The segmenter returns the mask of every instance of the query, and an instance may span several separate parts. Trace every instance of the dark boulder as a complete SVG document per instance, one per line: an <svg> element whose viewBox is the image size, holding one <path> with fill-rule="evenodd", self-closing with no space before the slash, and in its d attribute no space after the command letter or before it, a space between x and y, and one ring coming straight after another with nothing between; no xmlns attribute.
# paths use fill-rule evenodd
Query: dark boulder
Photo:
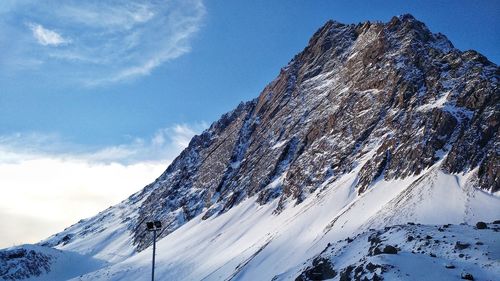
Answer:
<svg viewBox="0 0 500 281"><path fill-rule="evenodd" d="M325 280L334 278L338 274L333 268L329 260L324 258L316 258L313 262L312 266L300 274L294 281L315 280Z"/></svg>
<svg viewBox="0 0 500 281"><path fill-rule="evenodd" d="M476 228L479 229L485 229L487 228L487 224L484 222L481 221L476 223Z"/></svg>
<svg viewBox="0 0 500 281"><path fill-rule="evenodd" d="M458 250L462 250L467 248L471 245L467 243L462 243L459 241L457 241L454 248Z"/></svg>
<svg viewBox="0 0 500 281"><path fill-rule="evenodd" d="M390 245L386 245L383 250L383 253L386 254L397 254L398 252L397 248L394 248L396 247Z"/></svg>

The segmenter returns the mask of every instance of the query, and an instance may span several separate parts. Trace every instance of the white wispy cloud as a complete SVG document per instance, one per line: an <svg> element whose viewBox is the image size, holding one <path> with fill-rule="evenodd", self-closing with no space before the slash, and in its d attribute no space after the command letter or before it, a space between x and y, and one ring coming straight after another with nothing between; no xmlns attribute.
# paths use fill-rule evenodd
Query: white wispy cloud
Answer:
<svg viewBox="0 0 500 281"><path fill-rule="evenodd" d="M114 3L110 1L101 1L97 2L93 1L78 2L80 3L68 2L62 4L61 8L56 10L58 17L95 28L103 28L107 29L111 28L126 29L133 28L136 24L146 22L150 20L156 15L152 8L151 1L128 1L128 3ZM163 2L164 4L168 2Z"/></svg>
<svg viewBox="0 0 500 281"><path fill-rule="evenodd" d="M127 165L139 163L160 163L164 164L178 155L181 150L186 147L193 136L209 126L205 121L192 124L178 124L165 128L158 129L150 138L141 138L137 137L133 138L129 142L115 145L94 148L83 145L76 144L66 140L58 134L36 133L37 132L25 133L19 133L0 136L0 163L16 163L22 161L48 157L48 158L64 160L69 159L77 159L88 162L105 164L116 163Z"/></svg>
<svg viewBox="0 0 500 281"><path fill-rule="evenodd" d="M0 189L2 193L0 197L0 222L10 231L0 231L0 248L22 243L36 242L70 225L83 218L91 216L113 204L117 203L151 182L163 172L169 164L189 142L193 135L208 127L203 122L195 125L180 124L157 130L149 139L135 138L129 143L90 150L75 144L69 143L57 134L43 134L37 133L0 136Z"/></svg>
<svg viewBox="0 0 500 281"><path fill-rule="evenodd" d="M60 77L62 72L71 82L77 82L92 86L119 82L150 74L154 69L171 60L175 59L191 50L191 40L201 27L206 11L202 0L132 0L124 1L102 0L92 0L84 1L70 0L62 2L57 0L39 1L33 0L15 1L5 0L7 4L0 8L0 16L7 20L0 21L0 33L8 31L13 40L17 40L23 48L9 51L10 46L5 45L3 52L10 54L9 61L22 62L36 61L44 63L39 68L46 66L54 77ZM37 44L30 44L26 33L35 38ZM30 24L22 26L18 19L26 19ZM42 48L48 46L61 48Z"/></svg>
<svg viewBox="0 0 500 281"><path fill-rule="evenodd" d="M29 26L29 27L32 31L34 37L38 42L40 44L44 46L57 46L62 44L69 43L69 40L66 39L56 32L55 31L44 28L42 25L38 24L31 23L27 25Z"/></svg>

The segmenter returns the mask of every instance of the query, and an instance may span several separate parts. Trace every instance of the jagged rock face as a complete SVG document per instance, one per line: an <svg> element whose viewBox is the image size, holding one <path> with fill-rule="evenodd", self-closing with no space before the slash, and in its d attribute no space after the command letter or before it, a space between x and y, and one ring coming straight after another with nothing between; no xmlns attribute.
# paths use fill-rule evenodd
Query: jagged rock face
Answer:
<svg viewBox="0 0 500 281"><path fill-rule="evenodd" d="M477 169L476 186L490 192L500 191L499 145L500 95L498 89L499 67L474 51L462 52L454 48L444 35L431 33L424 24L407 15L393 18L389 23L342 24L331 20L314 34L307 47L291 61L255 100L241 104L233 111L224 115L201 135L193 138L189 145L156 182L148 187L135 225L153 217L161 219L168 228L159 236L164 236L195 216L204 213L204 218L226 211L246 197L256 195L259 203L263 204L280 196L280 209L293 200L298 203L315 190L327 179L331 180L351 171L363 161L368 160L361 168L357 185L358 193L364 192L372 182L382 177L386 179L402 178L419 173L440 161L442 170L451 173L460 173ZM150 244L149 235L141 228L134 228L134 237L139 251Z"/></svg>
<svg viewBox="0 0 500 281"><path fill-rule="evenodd" d="M35 276L39 276L50 271L50 266L52 261L52 257L42 253L38 253L32 250L20 249L13 249L11 250L5 250L0 253L0 278L3 280L17 280L26 279Z"/></svg>

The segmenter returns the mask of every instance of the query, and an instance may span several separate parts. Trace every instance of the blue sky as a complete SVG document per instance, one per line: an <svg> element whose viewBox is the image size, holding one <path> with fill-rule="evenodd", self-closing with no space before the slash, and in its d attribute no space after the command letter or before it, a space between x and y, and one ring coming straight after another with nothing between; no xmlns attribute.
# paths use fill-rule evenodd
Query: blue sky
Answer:
<svg viewBox="0 0 500 281"><path fill-rule="evenodd" d="M83 1L68 1L67 7L59 7L56 1L17 1L6 0L3 11L0 33L9 37L0 44L0 81L2 85L0 101L0 135L31 132L57 134L69 141L85 145L102 146L128 142L131 137L151 137L157 129L183 123L211 122L243 100L248 100L258 95L261 89L276 76L280 68L305 46L312 33L328 19L351 23L367 20L389 21L391 16L409 12L427 24L432 31L445 33L459 49L477 49L495 62L500 61L499 1L237 1L166 1L164 11L145 4L134 6L129 3L147 3L151 1L126 1L126 7L118 1L85 1L86 5L78 4ZM47 29L58 32L65 42L59 45L40 45L33 36L31 25L40 25ZM127 75L119 76L135 67L139 68L163 52L171 52L148 69ZM140 34L138 45L128 50L123 47L130 33ZM132 18L129 14L135 12L139 18L129 30L122 26ZM168 41L171 36L187 36L182 40L172 43ZM81 60L58 58L71 55L85 57ZM78 11L87 11L88 15L78 20ZM107 44L110 50L102 50L98 46ZM107 18L110 23L93 23ZM168 28L169 22L174 22L179 26ZM187 18L187 23L179 24L183 17ZM103 62L86 62L92 59ZM96 6L91 3L107 3Z"/></svg>
<svg viewBox="0 0 500 281"><path fill-rule="evenodd" d="M476 49L497 64L500 60L500 1L494 1L283 1L220 1L184 0L128 1L108 0L70 1L1 0L0 8L0 189L23 190L24 194L33 191L30 186L36 185L38 190L46 188L55 194L65 192L65 198L74 198L74 178L63 176L73 173L96 179L78 188L89 191L78 198L88 198L78 207L88 212L76 212L52 223L47 231L53 231L119 200L155 178L187 143L192 135L202 130L240 102L254 98L291 58L305 47L311 35L329 19L350 23L371 20L389 21L392 16L407 13L426 23L432 31L444 33L461 50ZM4 200L0 205L0 216L16 217L21 211ZM35 184L25 178L43 168L47 176L38 177ZM12 202L26 200L23 194L12 192L8 200ZM110 190L121 186L113 195L103 192L103 181ZM12 233L3 239L11 244L19 234ZM24 240L39 239L46 232ZM67 199L59 210L73 202ZM57 183L52 183L53 177L62 177ZM123 179L124 175L132 175L133 179Z"/></svg>

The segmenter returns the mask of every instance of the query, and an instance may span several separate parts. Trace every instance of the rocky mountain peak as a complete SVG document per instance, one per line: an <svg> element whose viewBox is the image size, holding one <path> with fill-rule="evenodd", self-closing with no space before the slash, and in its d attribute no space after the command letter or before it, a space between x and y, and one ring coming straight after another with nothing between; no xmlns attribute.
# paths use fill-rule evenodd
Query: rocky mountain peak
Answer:
<svg viewBox="0 0 500 281"><path fill-rule="evenodd" d="M349 24L329 21L315 33L304 50L295 56L265 88L256 99L239 105L235 110L225 114L200 135L193 138L188 146L156 181L129 199L137 209L126 221L139 251L149 246L151 242L148 232L136 226L148 219L160 219L166 227L159 237L163 237L198 215L205 219L227 212L246 198L253 197L261 206L277 199L276 215L289 206L298 205L310 195L348 174L357 174L352 189L360 196L380 180L388 181L421 175L432 167L450 174L470 174L468 185L490 192L500 191L499 138L500 103L498 87L499 67L475 52L462 52L454 47L444 35L432 33L423 23L408 14L392 18L388 23L372 22Z"/></svg>
<svg viewBox="0 0 500 281"><path fill-rule="evenodd" d="M326 182L336 180L343 174L358 171L357 191L361 194L374 182L381 179L390 180L416 175L439 162L441 169L452 174L476 170L475 186L494 193L500 189L498 154L494 146L498 144L499 97L498 92L498 67L477 54L456 50L444 35L432 33L425 25L408 14L390 19L389 23L344 24L330 20L314 34L306 48L296 56L262 92L256 100L241 104L233 111L224 115L200 136L195 137L187 149L179 156L155 185L155 190L144 202L140 217L160 217L173 229L202 212L206 218L226 211L247 197L256 195L259 203L264 204L275 198L281 198L277 212L293 200L297 204ZM139 248L149 245L143 232L138 232L136 238Z"/></svg>

